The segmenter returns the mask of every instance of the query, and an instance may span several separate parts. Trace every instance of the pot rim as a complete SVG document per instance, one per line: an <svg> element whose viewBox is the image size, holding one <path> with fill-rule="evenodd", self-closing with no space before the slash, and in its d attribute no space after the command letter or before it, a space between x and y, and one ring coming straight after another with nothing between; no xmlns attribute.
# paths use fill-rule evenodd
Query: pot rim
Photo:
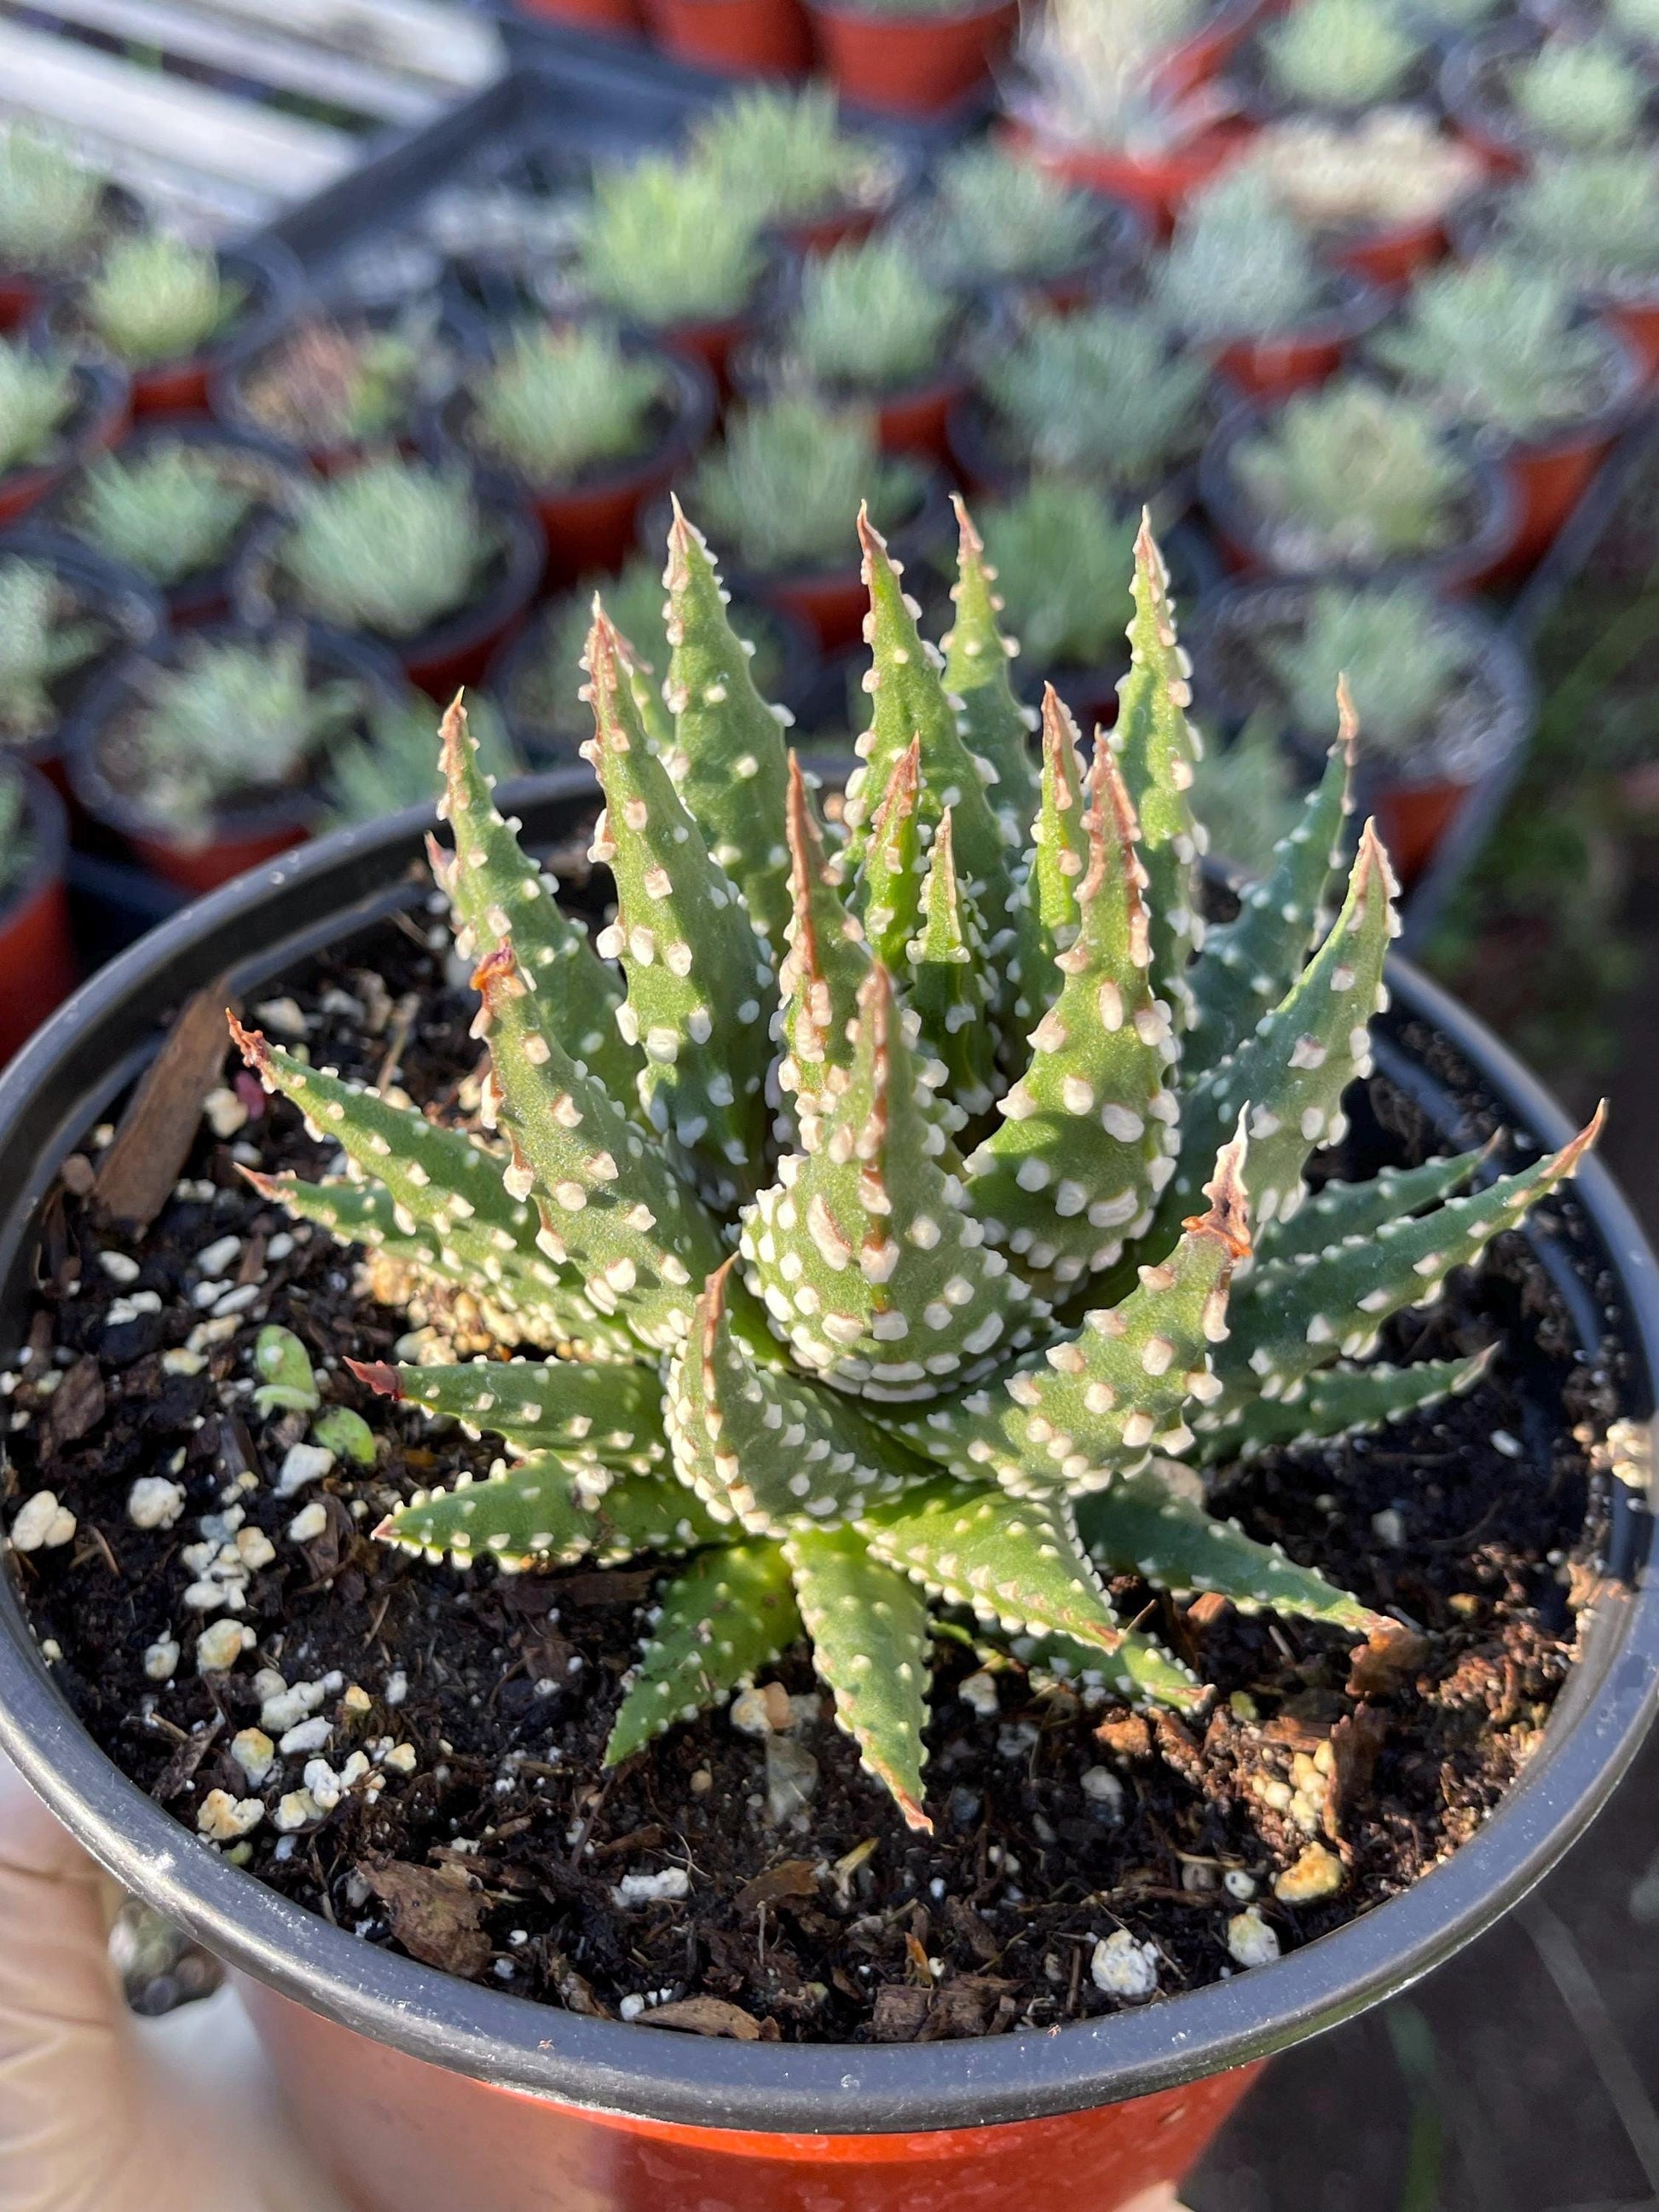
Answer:
<svg viewBox="0 0 1659 2212"><path fill-rule="evenodd" d="M241 1970L332 2020L410 2055L513 2090L647 2123L814 2135L906 2133L1030 2119L1139 2095L1264 2057L1395 1991L1449 1956L1534 1885L1588 1824L1627 1765L1659 1699L1659 1577L1634 1580L1651 1546L1652 1524L1627 1484L1613 1482L1613 1568L1632 1577L1603 1595L1539 1751L1478 1833L1405 1893L1273 1964L1169 2001L1044 2033L908 2045L747 2044L658 2033L579 2016L444 1975L352 1937L201 1847L98 1749L52 1680L8 1577L0 1598L0 1743L76 1837L110 1872ZM226 989L246 988L418 895L411 869L434 811L419 807L365 829L347 830L248 873L167 921L82 987L0 1077L0 1177L15 1194L0 1228L0 1266L13 1274L58 1161L146 1056L146 1040L179 990L226 969ZM1649 1426L1659 1360L1659 1271L1613 1178L1593 1156L1582 1167L1575 1195L1611 1270L1643 1371L1632 1385ZM1535 1081L1435 986L1395 962L1389 981L1405 1015L1432 1024L1508 1108L1507 1121L1543 1146L1564 1141L1571 1125ZM568 834L573 816L597 811L598 788L585 769L514 785L501 796L539 837ZM1385 1039L1382 1055L1430 1106L1448 1094ZM1563 1261L1554 1271L1593 1334L1601 1310Z"/></svg>
<svg viewBox="0 0 1659 2212"><path fill-rule="evenodd" d="M1384 320L1394 305L1388 290L1358 271L1327 266L1322 272L1328 289L1325 303L1310 311L1308 318L1281 331L1265 332L1238 330L1191 338L1188 342L1212 356L1241 350L1256 355L1350 344L1366 336Z"/></svg>

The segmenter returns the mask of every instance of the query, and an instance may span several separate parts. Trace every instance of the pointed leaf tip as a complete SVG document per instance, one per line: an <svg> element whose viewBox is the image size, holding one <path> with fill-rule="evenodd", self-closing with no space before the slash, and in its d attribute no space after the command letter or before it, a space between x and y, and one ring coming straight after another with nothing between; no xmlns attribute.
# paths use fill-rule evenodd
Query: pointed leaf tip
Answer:
<svg viewBox="0 0 1659 2212"><path fill-rule="evenodd" d="M233 1008L226 1008L226 1014L229 1033L247 1066L263 1078L268 1074L270 1067L270 1049L264 1032L257 1028L248 1028L242 1024Z"/></svg>
<svg viewBox="0 0 1659 2212"><path fill-rule="evenodd" d="M1240 1111L1234 1134L1218 1151L1212 1179L1201 1188L1212 1204L1206 1212L1186 1220L1182 1227L1195 1233L1212 1233L1222 1238L1235 1261L1242 1261L1251 1254L1249 1200L1244 1177L1248 1152L1247 1120L1249 1110L1248 1103Z"/></svg>
<svg viewBox="0 0 1659 2212"><path fill-rule="evenodd" d="M404 1395L398 1369L393 1364L381 1361L360 1361L347 1357L343 1363L356 1378L379 1395L396 1401L401 1400Z"/></svg>
<svg viewBox="0 0 1659 2212"><path fill-rule="evenodd" d="M1358 714L1346 672L1339 675L1336 690L1338 717L1338 742L1345 761L1351 769L1356 759L1360 728Z"/></svg>

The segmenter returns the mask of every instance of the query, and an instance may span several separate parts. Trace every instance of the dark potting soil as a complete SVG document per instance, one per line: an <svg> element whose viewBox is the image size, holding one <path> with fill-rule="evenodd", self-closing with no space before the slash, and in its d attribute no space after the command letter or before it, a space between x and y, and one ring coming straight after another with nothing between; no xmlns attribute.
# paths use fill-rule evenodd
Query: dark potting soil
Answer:
<svg viewBox="0 0 1659 2212"><path fill-rule="evenodd" d="M229 1849L259 1878L367 1939L550 2003L628 2016L695 2000L664 2023L782 2039L915 2039L1047 2027L1117 2005L1091 1974L1096 1942L1121 1928L1155 1948L1159 1990L1170 1995L1234 1972L1227 1926L1251 1896L1284 1949L1306 1942L1401 1889L1475 1831L1530 1753L1574 1653L1576 1607L1594 1589L1602 1500L1592 1448L1618 1405L1614 1376L1577 1358L1568 1318L1528 1243L1509 1235L1435 1307L1394 1326L1391 1354L1442 1358L1501 1337L1506 1350L1478 1391L1371 1438L1261 1457L1223 1480L1215 1504L1420 1632L1383 1650L1297 1620L1243 1616L1212 1595L1182 1603L1119 1577L1119 1611L1158 1630L1216 1689L1206 1717L1139 1714L1096 1692L1036 1692L1017 1663L962 1696L979 1659L946 1638L937 1644L927 1785L933 1836L911 1834L821 1706L778 1744L816 1764L807 1810L773 1824L764 1743L717 1711L605 1776L601 1752L653 1590L652 1565L514 1576L433 1565L376 1543L368 1532L413 1490L486 1469L496 1449L368 1393L343 1363L392 1358L410 1317L366 1293L357 1256L295 1225L242 1181L236 1162L317 1175L333 1153L227 1060L225 1080L250 1118L227 1139L203 1120L173 1193L142 1237L115 1232L91 1189L98 1139L70 1160L47 1208L29 1353L10 1383L6 1511L46 1486L77 1518L68 1542L12 1555L30 1616L67 1694L108 1754L192 1831L211 1791L264 1802L259 1825ZM274 1035L302 1021L310 1056L453 1115L468 1096L470 1006L414 921L385 927L251 1009ZM373 1470L346 1462L287 1498L275 1484L307 1417L253 1408L252 1340L272 1320L307 1344L326 1400L359 1411L379 1441ZM230 1748L283 1685L332 1732L327 1745L282 1755L257 1787ZM1430 1149L1417 1111L1378 1076L1353 1105L1354 1139L1409 1161ZM188 1611L204 1554L242 1537L244 1610ZM1341 1862L1338 1893L1297 1905L1273 1889L1315 1838ZM173 1527L137 1527L127 1504L136 1479L173 1477L187 1496ZM198 1673L196 1636L222 1621L244 1621L253 1642L227 1672ZM678 1869L690 1879L683 1899L623 1905L621 1878ZM817 1687L803 1647L769 1674L800 1699ZM171 1638L181 1647L170 1680L146 1674L147 1653ZM234 1237L210 1262L220 1291L198 1294L203 1251Z"/></svg>

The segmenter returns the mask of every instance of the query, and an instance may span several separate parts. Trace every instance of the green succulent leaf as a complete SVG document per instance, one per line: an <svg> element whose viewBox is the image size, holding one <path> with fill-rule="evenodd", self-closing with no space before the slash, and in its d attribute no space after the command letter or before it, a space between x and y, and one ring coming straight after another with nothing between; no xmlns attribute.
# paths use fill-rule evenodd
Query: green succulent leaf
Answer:
<svg viewBox="0 0 1659 2212"><path fill-rule="evenodd" d="M942 642L945 658L944 684L948 700L959 701L963 737L969 750L994 772L987 791L1006 846L1020 850L1039 797L1039 774L1028 716L1016 697L1007 673L1012 647L997 624L1002 602L991 589L995 577L986 563L983 544L959 495L952 497L958 524L957 575L951 594L955 611L952 626Z"/></svg>
<svg viewBox="0 0 1659 2212"><path fill-rule="evenodd" d="M1558 1152L1467 1196L1451 1198L1425 1215L1383 1222L1370 1235L1325 1250L1310 1260L1276 1261L1256 1269L1233 1299L1231 1334L1215 1364L1229 1390L1275 1397L1297 1379L1336 1359L1359 1358L1370 1349L1384 1322L1394 1313L1433 1302L1454 1267L1474 1264L1493 1235L1519 1225L1532 1206L1570 1178L1599 1133L1604 1114L1600 1108L1589 1124Z"/></svg>
<svg viewBox="0 0 1659 2212"><path fill-rule="evenodd" d="M347 1361L353 1372L380 1395L414 1403L429 1416L454 1418L476 1431L498 1435L520 1453L550 1450L641 1473L666 1462L661 1383L654 1367L556 1360L507 1361L479 1358L465 1364L423 1366Z"/></svg>
<svg viewBox="0 0 1659 2212"><path fill-rule="evenodd" d="M696 1557L664 1592L660 1612L616 1717L604 1757L607 1768L618 1765L673 1725L713 1708L776 1658L802 1633L788 1561L778 1546L762 1542L714 1548Z"/></svg>
<svg viewBox="0 0 1659 2212"><path fill-rule="evenodd" d="M836 1723L858 1743L864 1768L889 1790L909 1827L931 1833L932 1824L922 1808L922 1772L931 1629L926 1604L905 1576L872 1556L861 1535L848 1528L822 1532L797 1532L785 1541L802 1619L811 1638L817 1670L835 1694Z"/></svg>
<svg viewBox="0 0 1659 2212"><path fill-rule="evenodd" d="M1340 867L1344 822L1350 810L1355 723L1345 691L1340 698L1341 732L1330 750L1321 783L1307 796L1294 827L1274 848L1274 866L1265 880L1243 891L1237 917L1207 933L1202 958L1192 971L1196 1020L1182 1048L1182 1077L1188 1085L1237 1048L1292 986L1328 919L1325 910L1334 871Z"/></svg>
<svg viewBox="0 0 1659 2212"><path fill-rule="evenodd" d="M590 633L587 665L597 735L583 750L598 773L607 800L592 851L613 870L618 914L597 942L601 954L620 959L629 987L623 1029L645 1052L638 1092L655 1129L672 1138L711 1203L726 1208L752 1190L763 1170L769 1018L775 1003L773 971L734 884L709 853L643 725L619 664L617 634L601 613Z"/></svg>
<svg viewBox="0 0 1659 2212"><path fill-rule="evenodd" d="M509 939L483 963L472 979L483 1000L475 1030L490 1043L491 1066L485 1098L503 1121L513 1157L503 1183L540 1212L535 1243L556 1264L574 1272L588 1299L604 1314L617 1314L648 1351L669 1349L685 1333L696 1285L721 1258L720 1233L694 1194L678 1179L660 1150L536 1022L539 1009L519 970Z"/></svg>
<svg viewBox="0 0 1659 2212"><path fill-rule="evenodd" d="M1249 1455L1271 1446L1302 1444L1370 1431L1472 1388L1491 1370L1495 1347L1489 1347L1465 1359L1419 1361L1401 1368L1374 1363L1361 1367L1341 1362L1293 1381L1278 1396L1230 1399L1214 1429L1208 1427L1208 1414L1194 1419L1200 1459L1210 1464Z"/></svg>
<svg viewBox="0 0 1659 2212"><path fill-rule="evenodd" d="M1106 1652L1116 1650L1123 1634L1078 1537L1075 1510L1065 1497L1019 1500L982 1485L937 1480L889 1504L876 1508L861 1524L873 1555L953 1604L970 1606L983 1623L999 1624L1011 1634L1060 1632Z"/></svg>
<svg viewBox="0 0 1659 2212"><path fill-rule="evenodd" d="M1045 688L1042 713L1042 759L1037 808L1030 830L1031 849L1018 892L1014 917L1014 949L1009 969L1016 1021L1035 1024L1051 1004L1060 983L1055 959L1074 942L1079 924L1079 894L1089 866L1090 843L1085 820L1087 803L1075 721L1051 684Z"/></svg>
<svg viewBox="0 0 1659 2212"><path fill-rule="evenodd" d="M766 1334L757 1314L745 1333L732 1327L729 1261L709 1278L698 1303L691 1332L668 1377L667 1401L676 1471L720 1522L735 1516L749 1534L781 1536L794 1529L833 1526L857 1518L872 1501L891 1495L927 1472L902 1445L864 1418L848 1400L757 1355L750 1339ZM734 1297L748 1303L740 1284Z"/></svg>
<svg viewBox="0 0 1659 2212"><path fill-rule="evenodd" d="M994 1242L1006 1243L1024 1273L1042 1288L1058 1291L1115 1264L1126 1244L1151 1225L1156 1194L1172 1173L1178 1105L1164 1076L1176 1051L1167 1007L1149 986L1150 931L1133 811L1109 747L1097 749L1083 820L1088 863L1077 892L1078 935L1055 959L1062 978L1060 993L1030 1036L1030 1065L1001 1101L1002 1124L967 1161L969 1195Z"/></svg>
<svg viewBox="0 0 1659 2212"><path fill-rule="evenodd" d="M784 933L787 945L780 969L781 1057L777 1073L781 1091L794 1098L803 1130L810 1126L836 1079L851 1067L858 992L871 970L871 956L862 927L842 900L839 865L826 859L823 836L798 759L790 755L787 803L792 915Z"/></svg>
<svg viewBox="0 0 1659 2212"><path fill-rule="evenodd" d="M569 1462L556 1453L543 1450L512 1465L498 1461L482 1483L464 1477L451 1491L417 1496L375 1529L376 1537L464 1565L488 1553L506 1568L570 1562L590 1556L603 1564L625 1559L646 1550L673 1555L721 1540L721 1533L694 1495L668 1475L623 1474Z"/></svg>
<svg viewBox="0 0 1659 2212"><path fill-rule="evenodd" d="M876 966L860 990L855 1058L846 1085L827 1107L812 1151L786 1157L776 1184L763 1193L743 1220L741 1244L748 1281L800 1367L839 1388L880 1402L929 1397L966 1382L1024 1347L1047 1310L998 1253L985 1248L982 1224L967 1208L960 1179L939 1162L945 1139L932 1119L886 969Z"/></svg>
<svg viewBox="0 0 1659 2212"><path fill-rule="evenodd" d="M1109 1653L1060 1635L1018 1641L1014 1650L1037 1688L1102 1686L1133 1705L1163 1705L1188 1713L1200 1711L1209 1702L1210 1692L1194 1673L1154 1639L1139 1632L1126 1632L1115 1649Z"/></svg>
<svg viewBox="0 0 1659 2212"><path fill-rule="evenodd" d="M894 758L865 838L851 896L873 958L897 977L906 974L908 945L921 927L923 912L924 847L921 814L921 740L916 737Z"/></svg>
<svg viewBox="0 0 1659 2212"><path fill-rule="evenodd" d="M676 500L668 544L666 580L670 645L667 696L675 717L675 744L666 761L684 804L702 832L714 860L738 886L754 926L765 935L776 959L789 915L785 837L787 752L780 721L752 682L748 649L731 626L720 580L702 534L688 521Z"/></svg>
<svg viewBox="0 0 1659 2212"><path fill-rule="evenodd" d="M955 863L954 809L945 808L935 833L922 890L922 924L907 947L909 980L906 1000L918 1018L921 1043L945 1069L945 1092L969 1119L988 1111L995 1096L995 1036L989 1012L994 994L978 910L972 893L960 881Z"/></svg>
<svg viewBox="0 0 1659 2212"><path fill-rule="evenodd" d="M1191 702L1190 665L1178 644L1167 568L1144 514L1135 546L1133 617L1128 626L1131 665L1119 689L1119 714L1109 740L1118 757L1139 825L1140 853L1149 878L1152 988L1169 1006L1179 1031L1190 1028L1193 1010L1188 964L1202 936L1196 910L1196 864L1208 841L1194 815L1189 793L1202 746L1185 712Z"/></svg>
<svg viewBox="0 0 1659 2212"><path fill-rule="evenodd" d="M1258 1261L1277 1262L1308 1260L1354 1238L1371 1239L1386 1224L1404 1219L1445 1200L1470 1182L1491 1157L1494 1146L1490 1144L1456 1156L1434 1159L1413 1169L1383 1169L1370 1182L1331 1182L1305 1200L1289 1219L1278 1218L1255 1239Z"/></svg>
<svg viewBox="0 0 1659 2212"><path fill-rule="evenodd" d="M1160 1227L1166 1234L1191 1197L1208 1149L1243 1109L1249 1108L1251 1206L1259 1228L1301 1203L1303 1167L1316 1146L1338 1141L1346 1127L1339 1104L1350 1082L1371 1067L1369 1021L1382 1003L1382 968L1388 944L1399 927L1391 902L1397 887L1373 825L1365 825L1342 908L1323 943L1294 986L1236 1053L1216 1066L1188 1095L1183 1106L1182 1150L1161 1212Z"/></svg>
<svg viewBox="0 0 1659 2212"><path fill-rule="evenodd" d="M935 1408L907 1415L894 1424L915 1447L963 1480L994 1479L1016 1497L1079 1496L1144 1467L1154 1449L1174 1455L1193 1440L1185 1417L1188 1406L1214 1403L1223 1387L1212 1371L1208 1347L1225 1339L1229 1284L1237 1261L1248 1254L1244 1139L1238 1134L1218 1154L1206 1213L1192 1220L1167 1261L1139 1269L1138 1286L1118 1304L1089 1312L1079 1334L1029 1358L1003 1380Z"/></svg>
<svg viewBox="0 0 1659 2212"><path fill-rule="evenodd" d="M1376 1626L1380 1617L1313 1570L1296 1565L1279 1547L1261 1544L1170 1486L1156 1471L1125 1479L1079 1505L1079 1533L1090 1553L1114 1572L1139 1573L1155 1586L1181 1595L1216 1591L1247 1613L1266 1608L1332 1623L1364 1635Z"/></svg>
<svg viewBox="0 0 1659 2212"><path fill-rule="evenodd" d="M456 854L446 856L434 840L428 849L434 878L451 901L458 953L476 964L512 935L521 969L547 1010L547 1025L573 1058L581 1060L615 1097L630 1099L641 1063L637 1048L623 1041L616 1021L624 994L617 971L599 957L581 922L566 915L557 901L557 881L530 860L496 806L459 698L445 714L441 727L441 764L445 787L439 813L450 823Z"/></svg>

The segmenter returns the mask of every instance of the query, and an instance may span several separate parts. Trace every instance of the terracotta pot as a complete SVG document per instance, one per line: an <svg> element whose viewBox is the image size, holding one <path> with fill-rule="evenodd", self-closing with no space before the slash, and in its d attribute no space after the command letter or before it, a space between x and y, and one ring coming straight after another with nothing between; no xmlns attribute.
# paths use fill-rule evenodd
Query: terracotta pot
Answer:
<svg viewBox="0 0 1659 2212"><path fill-rule="evenodd" d="M1236 339L1212 351L1216 364L1248 397L1271 400L1324 382L1340 367L1350 346L1383 319L1390 307L1388 298L1365 279L1352 276L1336 279L1343 295L1328 312L1300 329L1277 337Z"/></svg>
<svg viewBox="0 0 1659 2212"><path fill-rule="evenodd" d="M210 891L307 838L319 817L318 800L310 786L297 786L220 814L204 842L186 842L174 837L110 781L100 750L103 733L135 701L137 677L149 665L175 664L180 644L168 638L146 654L133 654L112 666L85 699L64 732L64 751L71 792L80 813L132 853L155 878L191 897ZM382 650L364 641L308 623L305 628L308 662L319 682L347 678L362 685L367 702L394 708L404 696L396 665ZM200 634L212 642L233 641L249 635L240 624L231 623Z"/></svg>
<svg viewBox="0 0 1659 2212"><path fill-rule="evenodd" d="M43 464L15 469L0 478L0 528L9 526L39 507L70 474L94 455L118 443L130 422L130 384L125 372L109 362L77 362L75 373L78 395L67 428L61 435L62 451L56 459Z"/></svg>
<svg viewBox="0 0 1659 2212"><path fill-rule="evenodd" d="M1470 465L1474 506L1465 536L1455 544L1421 556L1343 562L1320 556L1305 565L1286 555L1273 528L1240 488L1232 469L1232 455L1238 443L1263 427L1270 413L1245 400L1225 415L1204 447L1198 464L1198 490L1231 567L1245 576L1300 576L1312 573L1340 574L1349 580L1380 575L1418 576L1447 596L1462 596L1479 588L1514 552L1521 522L1520 500L1507 471L1492 459L1473 456Z"/></svg>
<svg viewBox="0 0 1659 2212"><path fill-rule="evenodd" d="M644 35L645 23L642 9L636 0L521 0L526 14L532 17L616 38L637 39Z"/></svg>
<svg viewBox="0 0 1659 2212"><path fill-rule="evenodd" d="M1018 0L985 0L962 9L914 14L847 5L845 0L806 0L806 10L828 70L845 100L866 109L915 115L937 114L977 91L1011 41L1018 20Z"/></svg>
<svg viewBox="0 0 1659 2212"><path fill-rule="evenodd" d="M494 651L516 631L539 587L545 560L545 544L538 518L522 504L491 495L480 501L487 519L500 527L504 546L492 580L476 600L410 638L361 633L398 660L410 681L446 706L459 688L480 682ZM283 525L279 519L256 533L238 562L232 580L232 602L244 623L262 628L284 604L278 565Z"/></svg>
<svg viewBox="0 0 1659 2212"><path fill-rule="evenodd" d="M469 392L457 392L436 418L441 438L465 455L482 482L532 506L541 522L547 544L546 580L556 587L601 571L616 572L633 547L639 514L704 442L713 426L718 400L713 377L700 361L640 339L629 339L629 350L654 357L670 379L672 394L656 441L647 453L627 460L601 465L566 483L532 483L477 448L470 433L475 406Z"/></svg>
<svg viewBox="0 0 1659 2212"><path fill-rule="evenodd" d="M731 390L729 366L733 350L750 332L751 311L749 307L729 316L679 325L652 333L659 343L671 352L708 371L722 398L729 396Z"/></svg>
<svg viewBox="0 0 1659 2212"><path fill-rule="evenodd" d="M813 64L811 32L799 0L646 0L651 26L660 45L679 58L717 69L781 76L805 75Z"/></svg>
<svg viewBox="0 0 1659 2212"><path fill-rule="evenodd" d="M1329 243L1328 258L1337 265L1381 286L1402 286L1443 258L1449 246L1447 222L1443 217L1346 235Z"/></svg>
<svg viewBox="0 0 1659 2212"><path fill-rule="evenodd" d="M1237 2069L1388 1997L1469 1942L1536 1883L1581 1833L1628 1766L1659 1699L1659 1581L1649 1571L1654 1526L1629 1484L1607 1485L1605 1580L1584 1618L1578 1657L1532 1759L1472 1838L1403 1893L1271 1964L1164 2001L1037 2033L894 2045L738 2043L579 2016L441 1973L329 1923L201 1845L95 1746L35 1645L9 1576L0 1589L0 1744L113 1878L253 1979L255 2019L306 2136L366 2212L1119 2212L1145 2187L1178 2180L1243 2086ZM319 842L176 916L96 975L21 1054L0 1087L0 1326L9 1350L27 1311L43 1200L60 1161L89 1123L107 1116L183 999L219 977L254 998L371 913L423 912L425 883L411 881L431 810ZM1377 1060L1424 1104L1438 1149L1455 1148L1464 1110L1553 1146L1570 1133L1565 1117L1506 1054L1433 987L1393 962ZM1552 1265L1571 1281L1565 1310L1587 1361L1611 1355L1625 1403L1650 1407L1659 1363L1659 1271L1604 1167L1589 1158L1551 1227ZM592 823L597 793L581 770L504 790L538 850L564 842Z"/></svg>
<svg viewBox="0 0 1659 2212"><path fill-rule="evenodd" d="M154 413L206 413L210 375L252 322L264 320L286 309L297 296L303 281L299 265L283 246L263 242L252 242L222 252L218 258L224 274L244 287L244 301L225 331L190 358L135 368L131 373L132 410L137 416ZM47 326L70 345L86 336L76 313L75 291L70 287L59 292L45 312Z"/></svg>
<svg viewBox="0 0 1659 2212"><path fill-rule="evenodd" d="M1180 208L1193 192L1238 157L1256 131L1253 123L1232 120L1211 125L1160 154L1134 155L1099 147L1069 145L1039 137L1028 125L1013 120L1000 127L1004 143L1054 174L1128 204L1142 212L1158 239L1168 239Z"/></svg>
<svg viewBox="0 0 1659 2212"><path fill-rule="evenodd" d="M0 908L0 1060L3 1065L74 988L80 974L70 932L64 875L68 850L67 823L63 801L51 782L38 771L19 762L9 767L0 761L0 775L15 775L23 781L26 829L33 854L21 878Z"/></svg>

